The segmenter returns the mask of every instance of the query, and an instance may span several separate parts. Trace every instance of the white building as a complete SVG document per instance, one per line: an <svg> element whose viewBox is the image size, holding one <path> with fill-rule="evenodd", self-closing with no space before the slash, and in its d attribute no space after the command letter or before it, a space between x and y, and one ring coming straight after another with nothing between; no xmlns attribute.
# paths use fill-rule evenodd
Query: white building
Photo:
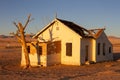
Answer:
<svg viewBox="0 0 120 80"><path fill-rule="evenodd" d="M63 20L56 18L51 23L46 26L40 31L35 35L32 37L38 39L39 43L37 44L36 42L31 44L32 43L28 43L28 49L30 54L29 54L31 65L35 66L40 65L45 66L58 64L73 65L81 65L86 63L87 62L95 62L108 61L113 60L112 45L109 41L105 33L104 32L105 29L96 29L88 30L74 23L69 21ZM21 65L25 65L25 59L23 54L22 55Z"/></svg>

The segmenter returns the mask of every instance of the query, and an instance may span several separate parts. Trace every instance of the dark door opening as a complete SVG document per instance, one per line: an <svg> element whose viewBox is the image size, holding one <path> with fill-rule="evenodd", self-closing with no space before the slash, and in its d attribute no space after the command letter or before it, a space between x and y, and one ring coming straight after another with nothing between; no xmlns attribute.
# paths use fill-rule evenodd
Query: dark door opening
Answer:
<svg viewBox="0 0 120 80"><path fill-rule="evenodd" d="M87 44L85 47L85 53L86 53L85 57L85 61L88 61L88 59L89 47Z"/></svg>

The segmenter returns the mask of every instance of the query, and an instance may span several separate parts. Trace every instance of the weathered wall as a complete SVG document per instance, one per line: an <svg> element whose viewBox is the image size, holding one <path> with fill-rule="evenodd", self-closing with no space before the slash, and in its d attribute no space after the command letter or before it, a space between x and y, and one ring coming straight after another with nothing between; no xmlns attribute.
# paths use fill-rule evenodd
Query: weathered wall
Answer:
<svg viewBox="0 0 120 80"><path fill-rule="evenodd" d="M96 62L105 61L113 60L113 54L112 49L112 45L109 41L107 37L104 32L103 32L100 37L96 40ZM98 47L98 43L100 43L100 54L98 56L98 49L97 51ZM105 44L105 55L103 55L103 44ZM111 47L111 54L109 51L109 47Z"/></svg>
<svg viewBox="0 0 120 80"><path fill-rule="evenodd" d="M52 65L61 64L61 54L49 54L51 55L47 55L47 66Z"/></svg>
<svg viewBox="0 0 120 80"><path fill-rule="evenodd" d="M86 62L85 58L86 56L86 46L88 46L88 59L87 61L91 61L98 62L102 61L111 60L113 59L113 55L111 50L111 54L109 51L109 46L112 49L112 45L111 44L108 40L104 32L99 36L100 37L96 39L90 38L83 38L78 34L62 23L59 21L57 20L48 26L51 26L43 29L45 29L39 36L38 41L41 42L45 42L52 41L52 42L56 41L60 41L60 46L58 47L62 46L61 47L60 51L61 50L59 54L51 53L51 50L49 50L50 52L47 51L49 46L46 44L41 44L38 46L42 46L42 55L38 55L37 52L37 50L33 46L29 44L27 44L31 46L31 50L30 55L29 54L30 60L32 65L38 65L40 64L44 66L55 64L62 63L60 64L73 65L80 65L85 63ZM72 44L72 55L68 56L67 54L66 56L66 43L68 43ZM22 55L21 65L23 65L25 64L24 51ZM100 55L98 55L98 43L100 43L101 44L100 49ZM105 55L103 55L103 44L105 44ZM56 47L55 45L54 47Z"/></svg>
<svg viewBox="0 0 120 80"><path fill-rule="evenodd" d="M42 52L43 53L42 56L38 54L37 54L37 50L36 50L36 42L33 42L33 45L31 43L27 43L27 46L30 46L30 53L29 53L30 64L31 66L40 66L42 64L43 66L46 66L47 65L47 60L46 57L48 57L46 55L47 54L46 43L39 43L39 46L42 46ZM23 66L26 65L26 62L25 61L24 51L22 47L22 58L21 58L21 66ZM34 46L33 45L34 45ZM44 57L45 56L45 57Z"/></svg>
<svg viewBox="0 0 120 80"><path fill-rule="evenodd" d="M62 41L61 39L62 43L61 49L62 47L61 51L62 49L61 54L61 62L62 64L71 65L80 65L80 39L81 37L76 33L72 30L64 25L65 24L60 23L59 26L60 26L61 34L61 36L60 34ZM72 56L67 56L66 53L66 43L72 43Z"/></svg>
<svg viewBox="0 0 120 80"><path fill-rule="evenodd" d="M85 64L86 60L85 61L86 55L88 60L86 61L94 61L95 59L95 48L94 43L95 45L94 40L95 39L89 38L82 38L81 43L81 63L84 64ZM86 50L86 46L88 46L88 50Z"/></svg>
<svg viewBox="0 0 120 80"><path fill-rule="evenodd" d="M46 42L51 40L52 39L54 41L60 41L61 39L61 37L60 37L62 33L61 29L61 25L60 27L59 24L57 21L53 24L49 26L51 27L48 28L42 33L37 37L39 37L38 40L40 42ZM42 39L39 39L40 38Z"/></svg>
<svg viewBox="0 0 120 80"><path fill-rule="evenodd" d="M75 65L80 65L80 39L81 37L76 33L72 30L60 22L58 21L57 21L53 24L47 29L42 33L40 33L42 34L38 36L40 37L44 40L40 40L39 38L40 43L41 42L50 40L50 37L52 37L53 40L56 41L60 40L61 42L61 59L60 59L62 64ZM66 56L66 43L72 43L72 56ZM50 33L51 30L52 34L52 36Z"/></svg>

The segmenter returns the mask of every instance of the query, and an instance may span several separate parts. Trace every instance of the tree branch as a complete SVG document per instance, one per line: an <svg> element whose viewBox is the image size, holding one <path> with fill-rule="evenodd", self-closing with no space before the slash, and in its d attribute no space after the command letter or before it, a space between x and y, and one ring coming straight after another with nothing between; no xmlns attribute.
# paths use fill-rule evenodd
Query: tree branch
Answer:
<svg viewBox="0 0 120 80"><path fill-rule="evenodd" d="M24 28L24 30L30 21L31 14L29 14L28 18L25 24Z"/></svg>
<svg viewBox="0 0 120 80"><path fill-rule="evenodd" d="M22 41L22 40L17 34L16 37L19 41L20 40L21 43Z"/></svg>
<svg viewBox="0 0 120 80"><path fill-rule="evenodd" d="M10 34L14 36L19 40L22 42L22 40L18 35L18 31L16 34L13 32L11 33Z"/></svg>
<svg viewBox="0 0 120 80"><path fill-rule="evenodd" d="M31 45L35 47L35 46L32 42Z"/></svg>
<svg viewBox="0 0 120 80"><path fill-rule="evenodd" d="M18 23L18 27L20 32L24 32L24 30L23 26L19 21Z"/></svg>
<svg viewBox="0 0 120 80"><path fill-rule="evenodd" d="M38 39L44 41L42 42L46 42L46 40L41 37L38 37Z"/></svg>
<svg viewBox="0 0 120 80"><path fill-rule="evenodd" d="M16 27L19 31L19 28L16 23L17 22L13 22L13 23Z"/></svg>

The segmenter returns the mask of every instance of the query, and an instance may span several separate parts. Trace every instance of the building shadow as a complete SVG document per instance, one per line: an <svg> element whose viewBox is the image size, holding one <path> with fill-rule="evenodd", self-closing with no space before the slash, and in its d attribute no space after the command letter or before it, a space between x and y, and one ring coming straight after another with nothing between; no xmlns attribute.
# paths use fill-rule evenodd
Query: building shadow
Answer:
<svg viewBox="0 0 120 80"><path fill-rule="evenodd" d="M120 52L116 52L118 53L113 53L113 58L115 61L119 59L120 59Z"/></svg>

